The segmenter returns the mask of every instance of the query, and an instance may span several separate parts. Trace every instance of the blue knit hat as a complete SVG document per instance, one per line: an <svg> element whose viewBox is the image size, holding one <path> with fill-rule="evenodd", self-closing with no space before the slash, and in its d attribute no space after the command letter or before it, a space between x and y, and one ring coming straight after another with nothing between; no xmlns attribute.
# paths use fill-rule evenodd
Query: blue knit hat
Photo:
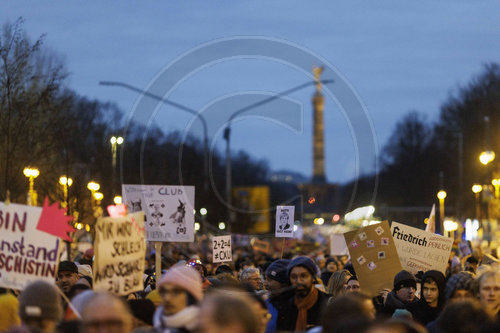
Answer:
<svg viewBox="0 0 500 333"><path fill-rule="evenodd" d="M304 256L299 256L291 261L288 265L287 268L287 277L289 277L292 269L297 266L301 266L305 268L310 272L313 277L315 277L319 275L319 269L317 265L315 264L313 260L308 257Z"/></svg>
<svg viewBox="0 0 500 333"><path fill-rule="evenodd" d="M287 273L287 267L290 262L290 260L286 259L278 259L271 263L268 267L265 272L266 277L274 280L282 284L289 284L289 281Z"/></svg>

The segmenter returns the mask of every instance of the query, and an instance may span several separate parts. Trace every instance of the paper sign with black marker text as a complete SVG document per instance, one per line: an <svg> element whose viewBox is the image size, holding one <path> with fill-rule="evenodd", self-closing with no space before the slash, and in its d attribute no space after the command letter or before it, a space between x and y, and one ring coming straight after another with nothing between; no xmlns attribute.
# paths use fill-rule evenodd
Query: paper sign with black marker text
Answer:
<svg viewBox="0 0 500 333"><path fill-rule="evenodd" d="M231 238L229 234L224 236L214 236L212 241L213 243L213 263L226 262L232 261Z"/></svg>
<svg viewBox="0 0 500 333"><path fill-rule="evenodd" d="M94 247L95 259L93 265L93 277L94 285L93 289L97 291L106 291L118 295L127 295L136 291L140 291L144 290L143 277L145 262L146 244L143 212L136 212L126 216L113 218L109 217L98 219L95 230L95 240Z"/></svg>
<svg viewBox="0 0 500 333"><path fill-rule="evenodd" d="M277 206L276 213L276 227L275 236L280 237L293 238L294 218L294 212L295 206Z"/></svg>

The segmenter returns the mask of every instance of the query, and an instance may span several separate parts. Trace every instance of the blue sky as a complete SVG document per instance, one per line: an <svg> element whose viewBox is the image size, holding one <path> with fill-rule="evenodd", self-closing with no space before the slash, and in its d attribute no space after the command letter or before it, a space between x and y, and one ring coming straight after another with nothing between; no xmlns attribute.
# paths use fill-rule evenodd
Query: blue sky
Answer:
<svg viewBox="0 0 500 333"><path fill-rule="evenodd" d="M474 75L480 72L483 64L499 59L500 3L491 1L270 1L3 1L0 5L0 21L13 21L21 15L26 19L25 28L32 39L47 32L46 43L64 59L71 74L67 84L81 95L117 103L127 113L136 111L137 94L123 89L99 86L100 80L121 81L145 89L154 83L163 69L190 50L218 40L252 36L286 41L307 50L328 62L349 82L365 106L374 128L379 149L385 144L398 120L411 109L425 113L430 121L437 119L440 106L459 84L464 84ZM287 100L260 110L261 115L278 111L280 122L261 117L246 117L233 124L232 149L244 149L257 158L267 159L274 170L288 169L312 175L312 114L310 98L315 90L312 86L289 96ZM277 93L306 82L312 78L286 63L256 57L243 59L227 59L196 71L175 86L167 98L197 110L206 109L232 96ZM373 171L373 163L359 163L348 110L342 109L334 96L327 96L325 106L326 167L328 181L344 182L356 176L357 172ZM186 130L192 122L192 116L168 106L158 106L151 122L166 130ZM220 127L208 128L215 149L223 149ZM232 111L211 111L218 124ZM195 124L190 133L201 135L200 127ZM375 159L375 152L361 152L372 155L367 160ZM294 116L292 121L286 114L286 109ZM233 106L243 106L244 98ZM292 125L282 126L290 120Z"/></svg>

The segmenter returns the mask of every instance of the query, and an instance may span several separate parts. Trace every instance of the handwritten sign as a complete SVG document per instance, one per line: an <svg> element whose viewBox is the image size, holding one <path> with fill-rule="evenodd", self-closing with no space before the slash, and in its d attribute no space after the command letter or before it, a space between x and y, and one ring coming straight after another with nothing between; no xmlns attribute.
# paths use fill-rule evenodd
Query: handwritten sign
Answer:
<svg viewBox="0 0 500 333"><path fill-rule="evenodd" d="M270 245L268 242L259 240L260 239L254 238L251 241L252 249L255 251L265 253L269 253L270 249Z"/></svg>
<svg viewBox="0 0 500 333"><path fill-rule="evenodd" d="M122 185L122 195L129 213L140 211L144 211L146 215L145 220L146 236L146 240L150 241L165 242L194 242L194 208L195 190L194 186L175 186L153 185Z"/></svg>
<svg viewBox="0 0 500 333"><path fill-rule="evenodd" d="M392 241L388 220L381 223L372 225L345 233L344 237L362 290L371 296L376 296L383 288L392 289L394 276L402 270L398 255L393 240Z"/></svg>
<svg viewBox="0 0 500 333"><path fill-rule="evenodd" d="M437 270L445 274L446 267L448 262L453 243L453 239L402 224L396 222L392 222L391 229L392 237L396 246L402 267L415 275L419 271Z"/></svg>
<svg viewBox="0 0 500 333"><path fill-rule="evenodd" d="M123 217L114 218L110 217L102 218L98 219L96 226L94 249L95 257L93 268L94 290L99 291L107 291L119 295L127 295L133 292L144 290L143 277L145 262L146 244L145 239L144 216L144 212L136 212Z"/></svg>
<svg viewBox="0 0 500 333"><path fill-rule="evenodd" d="M6 205L0 202L0 287L16 289L22 290L28 284L36 280L43 280L50 283L55 283L55 279L57 272L59 249L61 241L58 237L37 229L38 222L42 214L42 208L38 207L15 204Z"/></svg>
<svg viewBox="0 0 500 333"><path fill-rule="evenodd" d="M294 216L294 212L295 206L277 206L276 213L276 223L275 236L280 237L293 238Z"/></svg>
<svg viewBox="0 0 500 333"><path fill-rule="evenodd" d="M212 241L213 243L213 263L233 261L232 260L231 235L226 235L224 236L214 236Z"/></svg>

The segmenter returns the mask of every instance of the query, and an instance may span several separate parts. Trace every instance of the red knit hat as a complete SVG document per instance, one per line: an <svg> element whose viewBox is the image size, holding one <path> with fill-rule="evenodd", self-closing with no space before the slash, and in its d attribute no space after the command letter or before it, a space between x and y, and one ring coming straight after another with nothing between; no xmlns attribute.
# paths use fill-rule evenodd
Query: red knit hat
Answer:
<svg viewBox="0 0 500 333"><path fill-rule="evenodd" d="M194 269L190 267L182 265L184 266L175 266L168 270L166 274L162 277L159 283L159 287L166 283L170 283L182 288L192 295L196 300L201 301L203 297L202 284L201 278L199 273Z"/></svg>

